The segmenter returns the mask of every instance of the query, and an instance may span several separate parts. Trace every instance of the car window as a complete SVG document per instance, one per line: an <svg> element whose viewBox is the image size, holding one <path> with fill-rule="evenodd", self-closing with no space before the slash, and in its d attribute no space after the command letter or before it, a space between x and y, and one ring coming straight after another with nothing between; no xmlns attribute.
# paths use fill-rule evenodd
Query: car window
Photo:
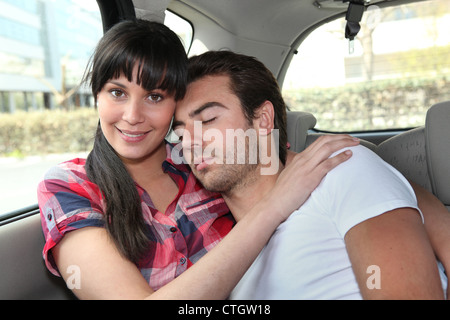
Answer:
<svg viewBox="0 0 450 320"><path fill-rule="evenodd" d="M189 52L191 45L193 37L193 28L191 24L186 20L178 15L171 12L167 10L165 13L165 17L164 24L166 25L179 36L185 48L186 52Z"/></svg>
<svg viewBox="0 0 450 320"><path fill-rule="evenodd" d="M103 32L100 11L95 0L1 0L0 21L0 190L0 217L5 214L37 203L36 188L46 171L52 166L75 157L86 157L92 147L93 139L98 120L93 98L88 88L79 85L89 59ZM188 50L192 36L192 29L189 23L166 11L166 24L179 34Z"/></svg>
<svg viewBox="0 0 450 320"><path fill-rule="evenodd" d="M316 129L327 131L344 132L409 128L423 125L427 109L436 102L450 100L450 2L446 0L433 0L386 8L372 6L365 12L361 24L361 29L354 41L352 51L344 32L346 21L344 17L325 24L313 31L300 45L290 65L283 83L283 94L290 109L311 112L317 119Z"/></svg>

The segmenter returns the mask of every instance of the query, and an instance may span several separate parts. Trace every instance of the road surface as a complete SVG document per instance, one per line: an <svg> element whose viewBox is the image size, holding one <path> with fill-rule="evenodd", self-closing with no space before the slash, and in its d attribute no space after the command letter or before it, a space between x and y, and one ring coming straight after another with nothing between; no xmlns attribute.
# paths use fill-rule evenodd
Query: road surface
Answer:
<svg viewBox="0 0 450 320"><path fill-rule="evenodd" d="M0 158L0 215L38 203L37 202L36 189L37 185L47 170L51 167L61 162L77 157L86 157L86 154L79 154L75 155L65 154L63 155L54 155L26 157L25 159L7 158Z"/></svg>

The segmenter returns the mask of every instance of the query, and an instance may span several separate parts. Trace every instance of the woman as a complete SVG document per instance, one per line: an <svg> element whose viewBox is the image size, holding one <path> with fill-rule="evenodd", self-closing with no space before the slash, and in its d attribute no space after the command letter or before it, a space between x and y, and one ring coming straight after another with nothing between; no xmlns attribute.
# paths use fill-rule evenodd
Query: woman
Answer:
<svg viewBox="0 0 450 320"><path fill-rule="evenodd" d="M100 119L93 149L87 160L75 159L64 163L50 170L38 187L38 197L46 242L43 253L48 269L68 280L74 269L79 271L79 285L72 290L80 298L98 299L145 298L215 299L226 298L256 257L278 225L293 211L303 203L328 171L351 156L347 152L328 158L336 150L359 143L347 136L328 137L295 157L293 161L310 164L301 166L304 170L284 170L271 194L232 228L234 223L222 198L203 189L186 166L175 164L170 157L172 146L165 141L177 101L185 95L187 59L182 45L177 36L164 25L140 20L120 23L107 32L98 45L93 58L89 79L97 105ZM324 144L329 144L332 148L320 148ZM305 192L301 198L299 189ZM283 203L277 202L283 195Z"/></svg>

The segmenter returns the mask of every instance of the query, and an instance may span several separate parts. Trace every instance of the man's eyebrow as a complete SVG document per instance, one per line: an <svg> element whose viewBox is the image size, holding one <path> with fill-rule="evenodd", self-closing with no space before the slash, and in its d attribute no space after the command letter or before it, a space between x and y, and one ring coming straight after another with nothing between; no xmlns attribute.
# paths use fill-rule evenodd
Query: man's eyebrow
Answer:
<svg viewBox="0 0 450 320"><path fill-rule="evenodd" d="M212 102L208 102L204 104L198 108L194 110L189 113L189 117L192 118L198 115L204 111L204 110L209 108L216 107L227 108L222 103L213 101Z"/></svg>
<svg viewBox="0 0 450 320"><path fill-rule="evenodd" d="M226 106L219 102L212 101L214 102L208 102L202 105L198 108L190 112L188 116L190 117L188 118L192 118L200 114L205 110L209 108L216 107L226 108ZM172 128L175 128L179 126L183 126L185 125L184 121L176 120L174 120L172 124Z"/></svg>

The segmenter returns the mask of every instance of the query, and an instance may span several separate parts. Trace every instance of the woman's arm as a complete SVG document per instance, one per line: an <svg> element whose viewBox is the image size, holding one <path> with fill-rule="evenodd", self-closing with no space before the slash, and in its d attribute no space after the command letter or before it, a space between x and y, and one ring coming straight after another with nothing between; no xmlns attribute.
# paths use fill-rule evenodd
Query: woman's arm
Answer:
<svg viewBox="0 0 450 320"><path fill-rule="evenodd" d="M279 224L285 220L293 211L303 204L325 175L336 166L350 158L352 153L346 152L329 158L331 154L345 147L357 145L358 141L346 135L323 136L301 153L290 157L289 164L280 175L270 195L244 216L220 243L180 276L154 293L136 266L120 255L104 228L85 228L68 233L52 251L56 263L64 279L69 282L74 275L70 266L75 265L79 271L80 288L73 288L74 293L81 299L138 299L142 298L159 299L225 299L253 262Z"/></svg>
<svg viewBox="0 0 450 320"><path fill-rule="evenodd" d="M56 263L63 277L69 285L75 280L79 281L79 288L71 286L77 297L83 299L225 299L251 264L281 221L277 220L277 212L267 203L260 203L250 213L240 220L225 238L213 249L180 276L155 292L151 289L136 266L120 254L104 228L89 227L70 232L61 241L52 251ZM79 273L79 279L74 279L71 266L76 266Z"/></svg>
<svg viewBox="0 0 450 320"><path fill-rule="evenodd" d="M120 254L105 228L95 227L87 227L66 233L62 240L52 249L52 254L59 271L66 282L68 286L79 299L141 299L153 293L153 292L135 264L132 263ZM77 273L73 272L75 269Z"/></svg>

